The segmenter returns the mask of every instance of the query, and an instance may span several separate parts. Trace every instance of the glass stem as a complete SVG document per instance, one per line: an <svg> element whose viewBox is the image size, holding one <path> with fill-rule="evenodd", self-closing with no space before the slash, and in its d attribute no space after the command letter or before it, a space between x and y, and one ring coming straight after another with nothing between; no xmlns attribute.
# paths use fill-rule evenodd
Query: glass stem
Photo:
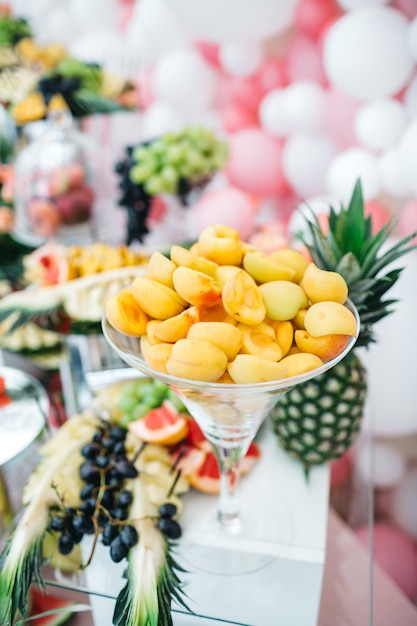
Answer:
<svg viewBox="0 0 417 626"><path fill-rule="evenodd" d="M239 480L239 466L242 453L242 448L224 448L216 445L215 450L220 468L220 492L218 508L218 520L221 526L226 529L238 531L241 527L240 510L239 501L237 491Z"/></svg>

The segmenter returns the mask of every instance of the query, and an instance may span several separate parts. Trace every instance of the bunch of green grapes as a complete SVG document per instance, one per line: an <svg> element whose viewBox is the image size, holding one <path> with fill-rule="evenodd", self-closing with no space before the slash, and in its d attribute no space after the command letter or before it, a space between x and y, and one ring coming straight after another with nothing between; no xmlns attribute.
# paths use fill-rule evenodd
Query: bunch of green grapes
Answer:
<svg viewBox="0 0 417 626"><path fill-rule="evenodd" d="M131 182L137 185L142 185L145 191L151 196L165 193L173 195L181 192L181 183L186 181L191 187L210 178L215 171L219 170L225 165L228 154L228 146L226 142L218 139L214 132L202 126L187 126L177 133L167 132L149 143L142 144L133 149L132 157L133 161L129 174Z"/></svg>
<svg viewBox="0 0 417 626"><path fill-rule="evenodd" d="M122 387L118 404L123 413L120 422L121 426L126 427L129 422L145 417L149 411L162 405L164 401L169 400L176 408L180 412L188 413L187 409L175 393L163 382L148 378L132 381L127 383Z"/></svg>

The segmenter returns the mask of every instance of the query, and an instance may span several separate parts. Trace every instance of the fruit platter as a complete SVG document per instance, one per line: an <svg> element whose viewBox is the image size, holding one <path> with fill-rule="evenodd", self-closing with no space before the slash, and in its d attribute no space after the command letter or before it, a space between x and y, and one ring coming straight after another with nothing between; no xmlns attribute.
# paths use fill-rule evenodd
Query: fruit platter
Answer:
<svg viewBox="0 0 417 626"><path fill-rule="evenodd" d="M107 297L128 283L143 269L148 257L146 253L132 250L126 246L115 246L99 243L84 246L76 245L71 246L50 242L34 250L26 250L22 253L19 265L19 288L12 288L0 301L0 345L3 349L33 357L57 353L58 359L62 349L63 337L67 334L96 334L101 332L100 323L103 307Z"/></svg>

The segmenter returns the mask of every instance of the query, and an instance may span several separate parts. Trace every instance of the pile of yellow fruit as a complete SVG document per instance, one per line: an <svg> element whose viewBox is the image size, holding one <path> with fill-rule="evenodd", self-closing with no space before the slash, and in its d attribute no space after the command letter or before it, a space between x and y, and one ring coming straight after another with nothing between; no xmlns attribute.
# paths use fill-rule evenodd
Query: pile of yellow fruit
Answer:
<svg viewBox="0 0 417 626"><path fill-rule="evenodd" d="M140 344L143 357L151 368L170 375L198 381L230 383L255 383L287 378L312 370L340 354L357 331L356 318L346 305L348 289L344 279L339 273L321 270L298 251L289 248L279 249L268 255L240 240L238 231L224 225L213 225L204 229L190 250L177 245L172 246L169 258L156 251L151 255L145 276L136 277L130 287L124 289L106 302L107 321L117 330L125 335L141 337Z"/></svg>

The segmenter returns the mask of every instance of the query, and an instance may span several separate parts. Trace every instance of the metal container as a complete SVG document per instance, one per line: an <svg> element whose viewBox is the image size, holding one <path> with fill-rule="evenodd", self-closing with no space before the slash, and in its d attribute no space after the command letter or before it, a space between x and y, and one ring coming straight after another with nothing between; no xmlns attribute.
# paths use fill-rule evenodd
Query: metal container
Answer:
<svg viewBox="0 0 417 626"><path fill-rule="evenodd" d="M47 394L43 386L32 376L20 370L8 367L0 366L0 376L5 382L5 394L11 401L0 409L0 538L21 506L23 488L31 473L39 462L38 450L47 439L47 416L49 408L49 402Z"/></svg>

